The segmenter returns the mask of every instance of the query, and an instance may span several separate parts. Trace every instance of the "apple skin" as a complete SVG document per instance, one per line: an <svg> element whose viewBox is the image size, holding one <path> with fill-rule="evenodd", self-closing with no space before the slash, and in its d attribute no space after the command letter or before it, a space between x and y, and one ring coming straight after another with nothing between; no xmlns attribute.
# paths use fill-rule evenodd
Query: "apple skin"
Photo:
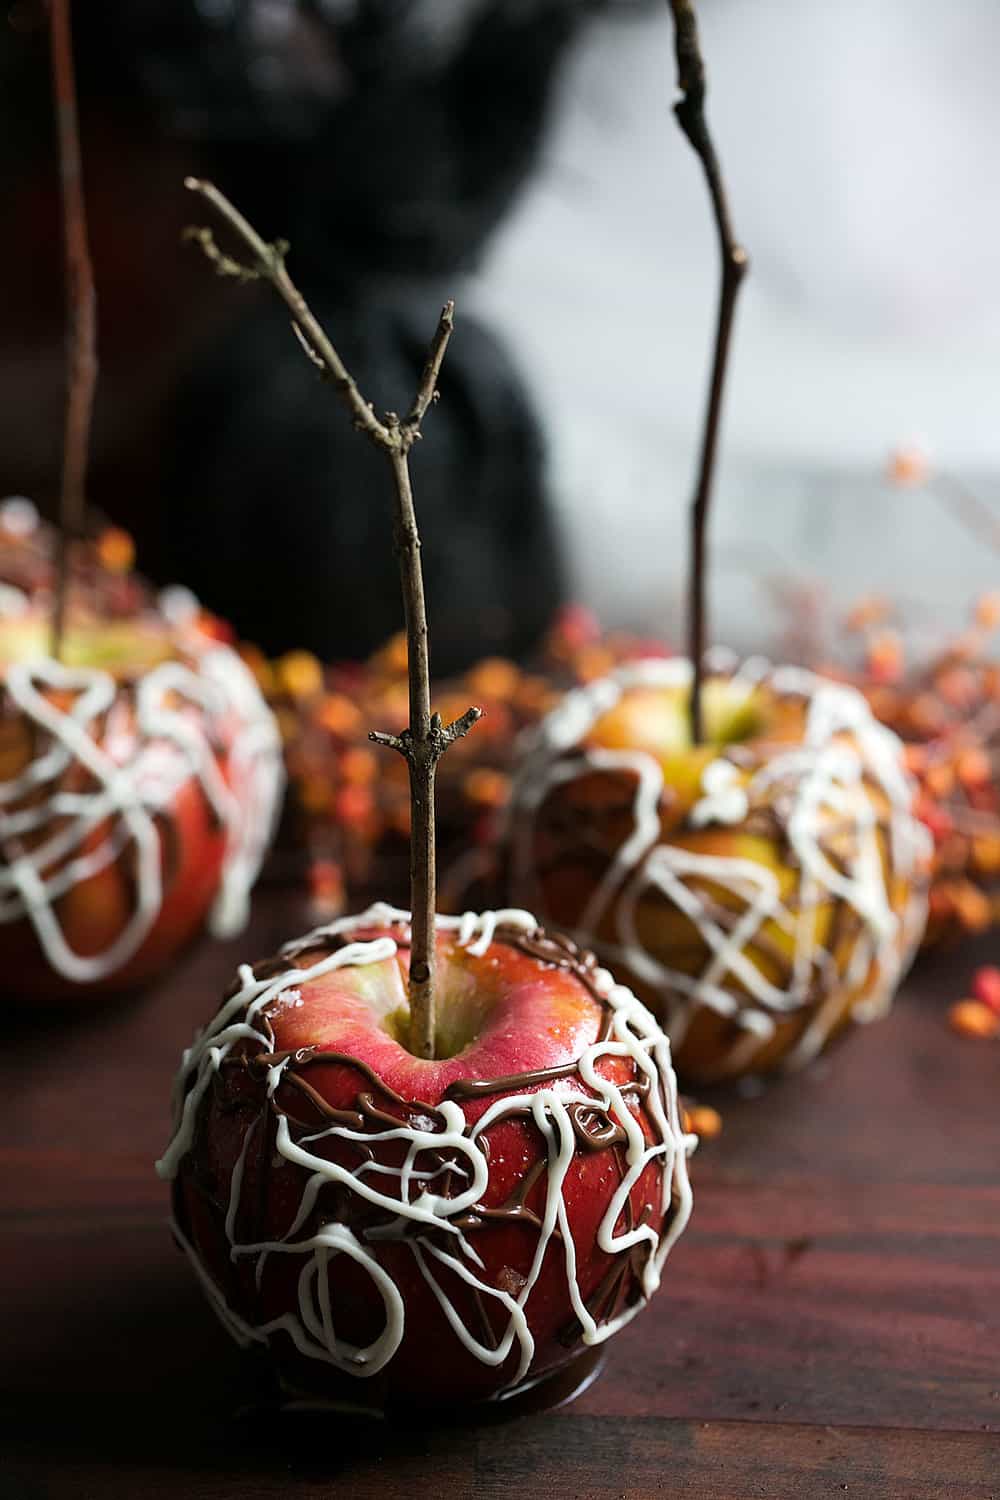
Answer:
<svg viewBox="0 0 1000 1500"><path fill-rule="evenodd" d="M549 1177L544 1136L523 1107L504 1115L504 1102L548 1089L564 1100L593 1095L575 1066L597 1042L609 1013L584 976L597 972L590 957L546 963L520 948L503 927L483 953L469 951L453 930L437 932L438 1037L460 1051L428 1061L411 1055L394 1034L406 1007L407 929L396 915L351 928L352 944L393 938L398 950L387 959L302 982L265 1008L272 1055L293 1053L270 1100L266 1063L254 1064L261 1043L238 1043L201 1098L187 1149L160 1170L174 1178L174 1216L180 1237L230 1329L243 1335L288 1316L298 1305L304 1255L278 1253L233 1255L233 1239L251 1244L278 1240L293 1227L311 1172L275 1149L278 1117L287 1110L298 1138L322 1131L329 1110L353 1112L367 1093L380 1112L365 1147L330 1138L309 1148L353 1173L366 1155L382 1168L399 1169L406 1146L378 1134L414 1117L427 1128L456 1083L501 1081L494 1091L458 1100L465 1139L489 1110L501 1112L483 1131L489 1178L461 1223L476 1260L465 1261L485 1285L515 1298L532 1274ZM395 1215L334 1184L324 1184L312 1212L291 1237L304 1240L321 1223L343 1225L367 1248L400 1293L405 1311L402 1336L384 1369L364 1380L301 1353L284 1330L263 1338L284 1390L372 1408L445 1407L481 1402L559 1371L584 1348L571 1301L564 1248L557 1235L549 1240L524 1310L534 1347L528 1366L518 1338L501 1365L487 1363L456 1335L418 1262L422 1256L464 1326L488 1347L500 1342L510 1312L495 1296L474 1291L427 1248L455 1251L456 1237L444 1227L379 1237ZM583 1146L578 1134L561 1189L568 1228L575 1246L577 1284L585 1304L606 1277L621 1277L614 1307L593 1309L599 1323L646 1300L641 1277L649 1244L610 1254L598 1245L598 1230L623 1179L623 1145ZM654 1228L663 1255L686 1221L691 1201L668 1047L651 1016L639 1008L661 1047L656 1084L666 1114L659 1119L647 1096L626 1092L628 1111L647 1147L662 1146L639 1171L615 1224ZM386 1307L367 1267L339 1254L327 1266L333 1321L340 1344L369 1345L387 1324ZM620 1088L643 1076L632 1056L601 1055L595 1071ZM336 945L326 942L295 957L299 969L311 967ZM556 1080L517 1081L519 1076L553 1068L568 1070ZM235 1172L242 1170L238 1210L229 1225ZM521 1192L525 1211L508 1212ZM433 1151L415 1160L434 1164Z"/></svg>
<svg viewBox="0 0 1000 1500"><path fill-rule="evenodd" d="M26 916L0 924L5 963L0 974L0 994L27 1005L72 1005L139 988L153 978L203 928L219 895L230 850L231 832L212 805L197 774L184 775L154 819L159 845L160 901L145 934L130 954L92 978L73 977L55 964ZM166 652L197 677L206 653L229 650L199 637L184 645L168 639L160 624L143 621L115 625L114 641L123 658L108 670L115 683L115 695L99 732L106 754L127 772L148 743L138 724L134 695L144 672L161 664ZM135 848L129 842L114 861L77 882L51 903L64 944L78 957L88 959L106 954L125 932L136 908ZM250 807L250 782L246 765L234 751L248 724L238 704L231 702L222 711L208 712L191 703L186 710L189 724L209 750L215 771L244 818L260 817L272 824L282 783L277 733L274 737L273 794L268 808ZM0 789L20 778L39 752L36 729L11 699L5 680L0 683ZM45 798L87 791L92 785L82 767L72 760L55 783L48 780L43 789ZM83 857L106 841L113 823L108 819L97 824L73 851ZM73 696L56 688L44 688L45 700L65 712ZM134 639L136 664L129 666L129 642ZM261 700L252 712L270 717ZM23 842L29 853L34 841L30 834ZM52 824L36 837L49 836Z"/></svg>
<svg viewBox="0 0 1000 1500"><path fill-rule="evenodd" d="M639 663L583 690L541 725L516 781L506 838L509 895L594 948L654 1011L670 1036L678 1074L697 1085L807 1062L852 1020L882 1015L919 942L926 911L929 848L914 815L914 790L903 769L902 748L891 733L875 723L859 695L806 673L781 669L748 685L724 674L707 679L707 744L691 744L687 707L689 664L674 660ZM769 786L766 777L805 744L812 707L822 694L839 694L843 721L807 758L810 766L831 753L863 773L847 816L823 804L811 813L812 833L834 862L856 860L862 825L874 821L874 879L885 916L884 930L874 937L851 900L826 887L813 894L809 979L804 997L791 997L798 933L775 918L765 918L737 950L758 977L787 998L787 1004L762 1010L731 963L712 979L730 1010L703 1001L700 988L715 956L706 936L661 881L645 875L661 861L714 861L721 878L688 868L681 881L704 916L712 906L730 924L747 912L748 900L721 872L741 866L772 886L782 909L795 912L804 887L801 863L789 840L789 811L808 772L779 777ZM599 896L636 831L637 788L645 775L658 792L644 844L604 901ZM700 821L691 814L704 797L707 767L722 760L729 783L722 795L744 800L743 809ZM912 845L912 857L902 857L893 842L893 827ZM861 944L870 945L869 962L852 969Z"/></svg>

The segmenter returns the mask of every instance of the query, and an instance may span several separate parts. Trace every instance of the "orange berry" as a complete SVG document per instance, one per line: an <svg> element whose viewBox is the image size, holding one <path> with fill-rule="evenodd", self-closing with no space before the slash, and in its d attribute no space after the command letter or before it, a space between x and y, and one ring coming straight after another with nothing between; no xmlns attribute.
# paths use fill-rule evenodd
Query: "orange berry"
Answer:
<svg viewBox="0 0 1000 1500"><path fill-rule="evenodd" d="M992 630L1000 626L1000 591L986 592L977 600L974 611L974 618L977 625L984 629Z"/></svg>
<svg viewBox="0 0 1000 1500"><path fill-rule="evenodd" d="M330 694L325 697L316 712L316 721L326 731L341 738L349 738L359 732L361 725L361 715L357 706L341 694Z"/></svg>
<svg viewBox="0 0 1000 1500"><path fill-rule="evenodd" d="M132 538L126 531L116 527L111 527L104 530L98 539L96 546L98 557L103 567L114 573L125 573L131 570L135 559L135 550Z"/></svg>
<svg viewBox="0 0 1000 1500"><path fill-rule="evenodd" d="M921 444L914 440L897 447L890 455L888 467L888 479L894 484L905 487L921 485L926 482L930 471L929 458L927 452Z"/></svg>
<svg viewBox="0 0 1000 1500"><path fill-rule="evenodd" d="M317 696L323 689L323 668L318 659L309 652L299 650L290 652L281 657L276 665L277 676L281 687L291 698L302 699Z"/></svg>
<svg viewBox="0 0 1000 1500"><path fill-rule="evenodd" d="M473 697L495 698L506 700L513 696L521 680L521 673L513 663L503 658L493 657L484 660L471 669L466 678L469 691Z"/></svg>
<svg viewBox="0 0 1000 1500"><path fill-rule="evenodd" d="M478 768L468 773L463 782L463 789L469 801L486 807L501 807L507 803L509 792L509 778L501 772L486 768Z"/></svg>
<svg viewBox="0 0 1000 1500"><path fill-rule="evenodd" d="M944 799L954 790L955 782L955 771L953 765L945 760L929 766L924 773L924 781L927 788L935 798Z"/></svg>
<svg viewBox="0 0 1000 1500"><path fill-rule="evenodd" d="M989 757L983 749L978 747L972 747L961 752L958 757L956 765L958 778L965 787L977 786L990 782L992 775L992 765Z"/></svg>
<svg viewBox="0 0 1000 1500"><path fill-rule="evenodd" d="M341 756L337 767L343 782L360 785L368 785L377 777L378 769L375 752L364 747L350 747Z"/></svg>
<svg viewBox="0 0 1000 1500"><path fill-rule="evenodd" d="M949 1024L957 1033L966 1037L980 1039L991 1039L1000 1035L1000 1014L978 1000L969 998L957 1002L950 1007L948 1014Z"/></svg>
<svg viewBox="0 0 1000 1500"><path fill-rule="evenodd" d="M722 1118L718 1111L709 1106L701 1105L694 1105L685 1111L686 1123L685 1128L695 1134L701 1139L715 1139L721 1134L723 1126Z"/></svg>
<svg viewBox="0 0 1000 1500"><path fill-rule="evenodd" d="M993 876L1000 874L1000 833L992 836L980 836L973 839L972 844L971 856L975 869L984 875Z"/></svg>
<svg viewBox="0 0 1000 1500"><path fill-rule="evenodd" d="M963 927L969 932L981 932L990 927L992 920L992 911L990 899L979 888L969 881L963 881L957 884L952 894L953 907Z"/></svg>

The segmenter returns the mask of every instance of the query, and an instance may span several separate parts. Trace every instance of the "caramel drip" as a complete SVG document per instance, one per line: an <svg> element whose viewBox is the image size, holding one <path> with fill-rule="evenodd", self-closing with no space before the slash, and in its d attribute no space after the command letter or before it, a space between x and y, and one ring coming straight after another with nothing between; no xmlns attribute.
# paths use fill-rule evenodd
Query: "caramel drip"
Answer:
<svg viewBox="0 0 1000 1500"><path fill-rule="evenodd" d="M457 1079L445 1091L444 1097L460 1101L489 1096L495 1094L530 1088L539 1084L572 1075L577 1071L576 1062L486 1080Z"/></svg>
<svg viewBox="0 0 1000 1500"><path fill-rule="evenodd" d="M478 1205L467 1213L456 1217L453 1221L458 1227L467 1230L478 1230L489 1222L525 1223L540 1229L542 1220L533 1210L527 1207L526 1200L534 1187L547 1168L545 1157L539 1157L517 1185L512 1193L504 1203L493 1208L486 1208ZM553 1238L560 1238L558 1231L554 1231Z"/></svg>

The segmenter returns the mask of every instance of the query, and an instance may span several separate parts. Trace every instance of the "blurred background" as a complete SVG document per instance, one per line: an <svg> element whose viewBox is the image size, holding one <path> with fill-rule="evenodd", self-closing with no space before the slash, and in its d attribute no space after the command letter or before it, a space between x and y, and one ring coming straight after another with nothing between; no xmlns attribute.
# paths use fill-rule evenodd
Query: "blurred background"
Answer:
<svg viewBox="0 0 1000 1500"><path fill-rule="evenodd" d="M455 295L459 316L436 409L414 463L438 670L451 671L489 653L528 654L566 598L592 605L607 624L680 638L685 532L715 311L718 256L700 168L669 114L675 91L671 25L665 4L598 0L112 0L74 7L87 188L98 289L102 366L91 491L94 504L137 536L140 565L161 581L180 579L271 653L303 646L330 660L363 656L401 623L384 468L319 385L265 291L218 282L179 235L196 210L180 184L188 171L213 176L268 236L292 240L291 270L376 405L406 405L441 301ZM994 78L1000 11L992 1L704 0L699 9L711 85L709 113L752 271L740 300L713 533L713 634L741 648L772 645L792 614L804 629L870 591L890 591L928 638L944 635L1000 570L1000 282L995 273L1000 106ZM0 248L0 492L28 494L51 514L60 460L64 316L58 203L43 6L6 0L0 52L0 171L7 213ZM889 454L902 444L914 461L889 472Z"/></svg>

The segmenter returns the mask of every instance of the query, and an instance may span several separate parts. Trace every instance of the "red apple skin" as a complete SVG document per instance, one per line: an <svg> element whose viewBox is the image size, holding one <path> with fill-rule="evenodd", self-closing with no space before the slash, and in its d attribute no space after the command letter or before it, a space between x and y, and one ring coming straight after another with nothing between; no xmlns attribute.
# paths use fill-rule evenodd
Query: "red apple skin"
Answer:
<svg viewBox="0 0 1000 1500"><path fill-rule="evenodd" d="M350 1111L373 1084L352 1062L321 1061L327 1052L358 1059L402 1099L435 1106L458 1079L495 1080L575 1062L600 1033L604 1007L572 970L544 963L501 940L477 958L440 931L437 940L439 994L455 981L474 987L487 1012L478 1036L457 1056L429 1061L416 1058L378 1024L362 993L379 970L395 964L405 981L409 953L403 948L383 964L341 969L298 988L302 1004L268 1010L276 1051L318 1048L301 1075L329 1107ZM271 1254L256 1292L254 1256L232 1260L225 1225L233 1171L253 1121L269 1118L263 1075L245 1062L220 1071L201 1102L192 1148L182 1161L174 1188L175 1220L208 1274L242 1320L259 1326L296 1308L301 1255ZM518 1364L518 1343L500 1368L486 1365L455 1336L405 1241L369 1241L404 1298L405 1326L401 1344L381 1374L362 1380L297 1353L286 1334L272 1335L269 1350L285 1388L373 1406L449 1406L485 1400L513 1382ZM614 1263L625 1266L628 1254L609 1255L596 1246L598 1227L621 1180L619 1151L577 1146L563 1187L578 1263L578 1284L585 1303ZM245 1161L236 1238L247 1243L278 1238L289 1229L310 1173L274 1154L274 1117L265 1133L258 1127ZM582 1348L569 1297L562 1245L552 1239L526 1309L536 1348L527 1378L536 1380L571 1361ZM540 1161L543 1169L524 1199L529 1209L541 1211L546 1183L544 1142L535 1125L516 1115L487 1127L489 1181L475 1209L495 1209L508 1201ZM386 1324L382 1300L366 1271L342 1254L329 1262L336 1335L358 1346L370 1343ZM539 1239L535 1223L505 1219L468 1232L482 1263L481 1280L515 1294L527 1276ZM359 1238L388 1214L326 1184L315 1213L295 1237L306 1237L323 1218L345 1222ZM663 1159L653 1159L637 1179L628 1202L635 1219L663 1229L676 1207L662 1213ZM465 1120L472 1125L497 1100L549 1086L563 1093L589 1093L575 1073L555 1083L517 1086L461 1102ZM482 1340L484 1321L471 1290L440 1264L434 1270L466 1325ZM322 1113L283 1078L273 1102L318 1130ZM603 1057L597 1070L620 1084L638 1074L632 1058ZM332 1140L309 1148L349 1167L359 1164L355 1149ZM508 1315L494 1299L482 1297L497 1340L504 1331ZM657 1137L645 1104L629 1105L648 1142ZM375 1150L379 1163L399 1166L403 1152L389 1141ZM635 1272L626 1271L621 1293L633 1302L640 1294ZM400 932L376 927L351 934L354 942ZM406 1110L382 1098L379 1107L402 1119ZM302 968L322 955L295 959ZM442 1246L450 1236L433 1230Z"/></svg>

